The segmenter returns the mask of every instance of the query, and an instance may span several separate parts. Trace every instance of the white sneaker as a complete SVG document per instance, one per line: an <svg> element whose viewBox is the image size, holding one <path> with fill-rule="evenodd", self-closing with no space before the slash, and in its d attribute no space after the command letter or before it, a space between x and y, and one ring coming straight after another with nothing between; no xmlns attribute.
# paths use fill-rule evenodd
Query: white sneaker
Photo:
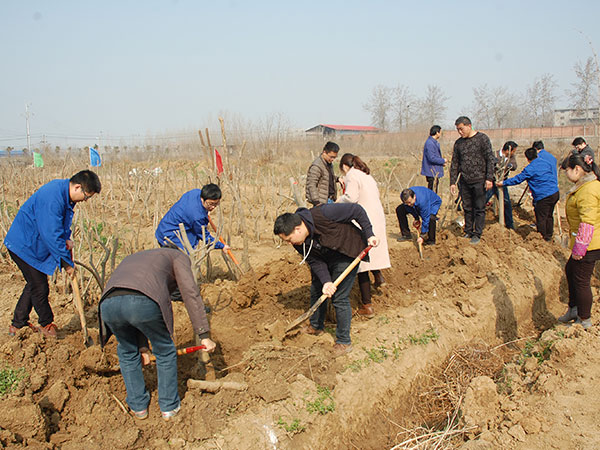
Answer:
<svg viewBox="0 0 600 450"><path fill-rule="evenodd" d="M592 325L591 318L585 319L580 319L578 316L576 320L574 323L576 324L580 324L583 328L587 330L588 329L593 326Z"/></svg>
<svg viewBox="0 0 600 450"><path fill-rule="evenodd" d="M171 411L161 412L162 417L163 419L168 421L169 420L173 417L177 415L181 408L181 405L178 406L178 407Z"/></svg>

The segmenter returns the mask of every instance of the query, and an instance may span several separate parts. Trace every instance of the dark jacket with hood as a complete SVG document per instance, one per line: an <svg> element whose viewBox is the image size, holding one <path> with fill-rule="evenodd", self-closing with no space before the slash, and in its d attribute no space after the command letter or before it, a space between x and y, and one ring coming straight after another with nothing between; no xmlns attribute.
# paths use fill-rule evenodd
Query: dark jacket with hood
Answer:
<svg viewBox="0 0 600 450"><path fill-rule="evenodd" d="M299 253L304 256L312 271L323 284L332 281L328 268L328 263L350 258L355 259L367 245L367 239L374 235L371 224L365 210L360 205L352 203L336 203L332 204L320 205L311 209L299 208L296 212L301 218L309 231L309 235L303 244L294 246ZM363 260L368 262L368 254ZM352 222L354 221L359 225L360 229Z"/></svg>

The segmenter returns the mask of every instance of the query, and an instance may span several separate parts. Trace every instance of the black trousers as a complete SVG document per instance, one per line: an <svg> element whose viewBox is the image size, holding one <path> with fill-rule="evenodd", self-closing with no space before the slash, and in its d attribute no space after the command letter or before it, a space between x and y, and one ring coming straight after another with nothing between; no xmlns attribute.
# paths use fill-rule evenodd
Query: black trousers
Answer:
<svg viewBox="0 0 600 450"><path fill-rule="evenodd" d="M437 194L438 191L439 179L438 177L434 177L426 176L426 180L428 184L428 189L432 190Z"/></svg>
<svg viewBox="0 0 600 450"><path fill-rule="evenodd" d="M481 237L485 223L485 209L486 199L485 182L468 183L461 180L459 184L460 194L462 198L465 222L464 232L471 236Z"/></svg>
<svg viewBox="0 0 600 450"><path fill-rule="evenodd" d="M590 283L596 261L600 258L600 249L588 251L584 257L580 260L575 260L571 257L567 262L565 268L569 294L569 308L577 306L578 310L578 316L582 319L587 319L591 317L591 310L593 299Z"/></svg>
<svg viewBox="0 0 600 450"><path fill-rule="evenodd" d="M49 290L48 279L47 275L34 268L20 258L15 254L9 250L10 257L14 261L21 271L26 281L26 284L18 301L13 314L12 325L17 328L21 328L27 325L32 308L38 314L38 322L43 327L53 322L54 316L48 300Z"/></svg>
<svg viewBox="0 0 600 450"><path fill-rule="evenodd" d="M556 193L537 201L534 206L534 210L536 219L536 225L538 231L546 241L550 241L553 234L554 218L553 216L554 208L559 199L559 192Z"/></svg>
<svg viewBox="0 0 600 450"><path fill-rule="evenodd" d="M399 224L401 230L401 234L406 237L410 237L411 235L410 228L409 228L407 215L410 214L404 204L400 204L396 209L396 213ZM437 219L436 215L430 215L429 222L429 228L427 238L428 242L435 243L436 235L436 223Z"/></svg>

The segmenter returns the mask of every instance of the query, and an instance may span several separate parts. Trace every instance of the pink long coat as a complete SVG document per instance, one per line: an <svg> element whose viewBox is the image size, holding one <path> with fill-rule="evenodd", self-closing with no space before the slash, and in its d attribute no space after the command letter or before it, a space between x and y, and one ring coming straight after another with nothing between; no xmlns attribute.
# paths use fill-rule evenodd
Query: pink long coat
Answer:
<svg viewBox="0 0 600 450"><path fill-rule="evenodd" d="M351 168L344 177L346 187L345 192L337 201L340 202L357 203L365 209L373 227L373 231L376 237L380 239L380 244L369 252L370 262L361 262L359 268L359 272L389 268L391 266L390 262L387 239L385 214L380 200L380 196L376 181L373 177L355 168Z"/></svg>

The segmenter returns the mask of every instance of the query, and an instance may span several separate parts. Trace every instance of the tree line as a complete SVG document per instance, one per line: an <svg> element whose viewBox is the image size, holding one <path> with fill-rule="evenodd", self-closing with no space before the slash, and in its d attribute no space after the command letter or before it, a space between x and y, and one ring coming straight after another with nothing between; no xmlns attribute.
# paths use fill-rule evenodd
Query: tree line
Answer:
<svg viewBox="0 0 600 450"><path fill-rule="evenodd" d="M546 73L533 80L522 93L514 93L504 86L489 86L485 84L473 88L473 100L465 113L482 128L539 127L553 125L553 114L558 96L558 85L552 74ZM399 131L416 126L443 122L447 109L446 102L450 99L438 85L429 85L423 97L417 97L408 86L400 84L393 87L382 85L375 86L362 108L370 113L372 125L387 131ZM590 115L590 111L599 107L600 78L598 61L595 56L589 58L585 63L577 62L574 66L576 81L571 84L571 89L564 90L569 102L569 106L576 110L584 113L586 120L592 123L595 119Z"/></svg>

